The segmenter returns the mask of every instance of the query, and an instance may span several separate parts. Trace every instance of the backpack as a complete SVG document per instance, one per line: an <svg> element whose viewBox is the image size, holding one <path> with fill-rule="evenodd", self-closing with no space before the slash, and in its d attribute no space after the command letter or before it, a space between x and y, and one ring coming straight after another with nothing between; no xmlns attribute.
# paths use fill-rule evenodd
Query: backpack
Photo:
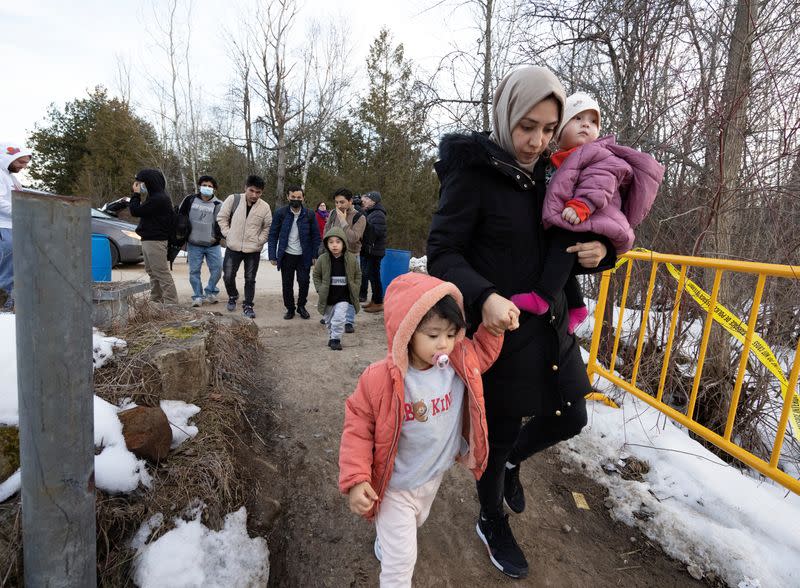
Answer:
<svg viewBox="0 0 800 588"><path fill-rule="evenodd" d="M167 246L167 259L170 265L170 270L173 270L173 263L182 249L185 247L187 236L186 229L188 226L188 217L186 218L187 224L182 230L183 234L179 234L179 228L182 224L180 219L179 206L176 206L172 218L172 224L169 235Z"/></svg>

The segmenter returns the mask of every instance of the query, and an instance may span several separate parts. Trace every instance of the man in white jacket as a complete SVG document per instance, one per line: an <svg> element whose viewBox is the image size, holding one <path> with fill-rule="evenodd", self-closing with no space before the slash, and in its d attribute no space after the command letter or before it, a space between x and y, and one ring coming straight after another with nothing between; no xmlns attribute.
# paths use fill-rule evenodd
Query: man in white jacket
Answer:
<svg viewBox="0 0 800 588"><path fill-rule="evenodd" d="M12 191L21 189L22 187L17 178L13 175L23 170L31 161L32 152L23 146L15 143L7 142L0 142L0 291L4 291L7 296L5 308L13 308L13 271L12 210Z"/></svg>

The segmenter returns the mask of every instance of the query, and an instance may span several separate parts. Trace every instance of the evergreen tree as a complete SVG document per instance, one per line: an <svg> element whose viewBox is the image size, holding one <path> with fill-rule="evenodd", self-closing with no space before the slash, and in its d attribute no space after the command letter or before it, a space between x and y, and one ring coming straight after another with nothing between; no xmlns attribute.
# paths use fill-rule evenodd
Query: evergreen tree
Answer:
<svg viewBox="0 0 800 588"><path fill-rule="evenodd" d="M128 194L135 173L142 167L153 166L164 159L155 132L151 126L132 112L128 104L116 98L109 98L105 89L99 86L85 98L79 98L67 103L62 110L51 104L44 126L38 124L28 140L36 155L31 166L31 176L41 188L65 195L88 195L95 206Z"/></svg>
<svg viewBox="0 0 800 588"><path fill-rule="evenodd" d="M426 131L424 112L417 97L411 63L405 59L402 44L394 45L389 30L383 29L372 44L367 61L369 88L357 111L358 123L363 127L366 143L362 191L377 190L381 192L388 215L389 230L388 237L390 246L422 252L436 200L438 183L433 168L434 156L429 150L430 141Z"/></svg>

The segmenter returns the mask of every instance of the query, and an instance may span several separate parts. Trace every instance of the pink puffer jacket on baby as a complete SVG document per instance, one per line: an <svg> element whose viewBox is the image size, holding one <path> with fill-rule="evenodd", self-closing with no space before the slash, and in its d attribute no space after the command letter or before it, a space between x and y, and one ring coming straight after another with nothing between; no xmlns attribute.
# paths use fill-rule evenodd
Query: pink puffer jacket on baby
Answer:
<svg viewBox="0 0 800 588"><path fill-rule="evenodd" d="M612 242L618 254L624 253L632 248L634 241L633 228L640 224L650 211L664 174L664 167L650 155L626 146L617 145L613 135L609 135L580 147L570 154L552 178L548 186L543 208L543 220L545 228L556 226L574 232L592 232L605 236ZM574 226L561 218L565 204L571 199L579 200L589 208L591 214L587 220Z"/></svg>

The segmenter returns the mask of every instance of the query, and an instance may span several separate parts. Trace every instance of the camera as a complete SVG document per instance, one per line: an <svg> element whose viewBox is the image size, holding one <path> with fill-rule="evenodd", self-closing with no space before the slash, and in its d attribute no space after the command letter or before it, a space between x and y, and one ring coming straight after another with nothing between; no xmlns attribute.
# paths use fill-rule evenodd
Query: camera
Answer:
<svg viewBox="0 0 800 588"><path fill-rule="evenodd" d="M356 195L354 195L352 199L352 203L354 207L359 208L362 206L362 198L360 194Z"/></svg>

